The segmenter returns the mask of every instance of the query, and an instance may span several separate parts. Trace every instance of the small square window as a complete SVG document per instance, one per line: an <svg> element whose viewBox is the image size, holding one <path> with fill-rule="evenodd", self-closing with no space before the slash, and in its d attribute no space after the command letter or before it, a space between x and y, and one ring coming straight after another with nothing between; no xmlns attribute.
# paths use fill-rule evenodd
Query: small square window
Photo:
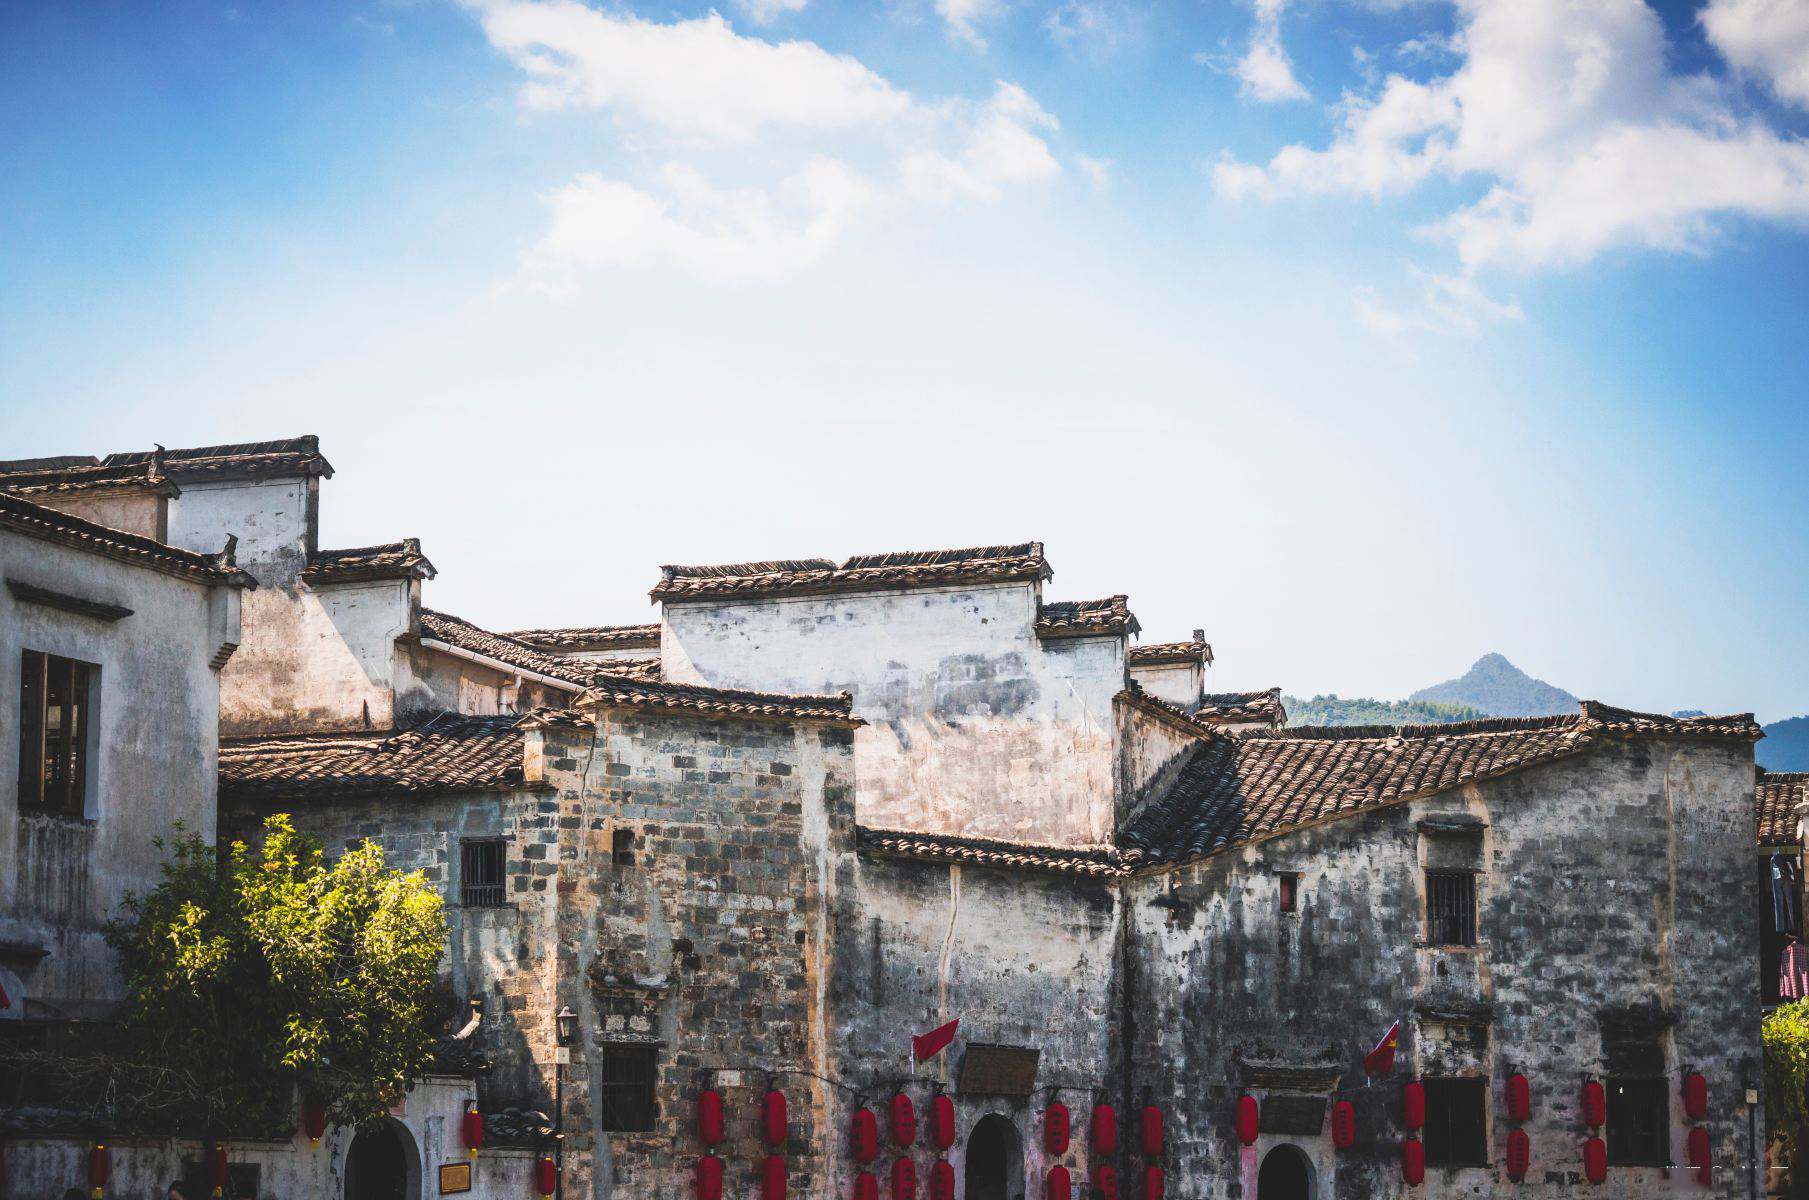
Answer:
<svg viewBox="0 0 1809 1200"><path fill-rule="evenodd" d="M1424 1143L1427 1164L1437 1166L1488 1166L1486 1103L1486 1081L1479 1078L1431 1078L1424 1080L1426 1115Z"/></svg>
<svg viewBox="0 0 1809 1200"><path fill-rule="evenodd" d="M600 1103L598 1107L600 1126L604 1131L643 1132L654 1129L657 1115L655 1092L658 1047L653 1045L605 1044L602 1048Z"/></svg>
<svg viewBox="0 0 1809 1200"><path fill-rule="evenodd" d="M1430 944L1446 946L1472 946L1476 944L1476 890L1474 873L1466 871L1427 871L1426 877L1427 919L1427 937Z"/></svg>
<svg viewBox="0 0 1809 1200"><path fill-rule="evenodd" d="M1606 1134L1608 1157L1610 1164L1633 1166L1669 1166L1669 1088L1665 1078L1635 1079L1612 1077L1606 1081L1607 1105L1607 1123Z"/></svg>
<svg viewBox="0 0 1809 1200"><path fill-rule="evenodd" d="M497 907L505 904L505 878L506 844L501 840L465 841L461 846L460 900L463 905L469 907Z"/></svg>
<svg viewBox="0 0 1809 1200"><path fill-rule="evenodd" d="M636 866L635 841L635 833L630 829L616 828L612 835L612 861L615 866Z"/></svg>
<svg viewBox="0 0 1809 1200"><path fill-rule="evenodd" d="M1278 901L1279 911L1285 915L1297 912L1299 878L1299 874L1294 872L1285 872L1278 875Z"/></svg>

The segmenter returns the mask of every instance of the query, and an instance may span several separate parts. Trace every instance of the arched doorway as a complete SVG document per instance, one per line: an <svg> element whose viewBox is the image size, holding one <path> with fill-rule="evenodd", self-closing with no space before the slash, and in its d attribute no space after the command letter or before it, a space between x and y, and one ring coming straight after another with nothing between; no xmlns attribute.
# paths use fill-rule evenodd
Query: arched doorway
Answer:
<svg viewBox="0 0 1809 1200"><path fill-rule="evenodd" d="M1007 1117L989 1113L976 1124L967 1142L964 1197L968 1200L1022 1200L1024 1179L1021 1139L1016 1127Z"/></svg>
<svg viewBox="0 0 1809 1200"><path fill-rule="evenodd" d="M1263 1160L1259 1173L1257 1187L1258 1200L1312 1200L1312 1185L1311 1168L1304 1154L1296 1146L1285 1144L1272 1148Z"/></svg>
<svg viewBox="0 0 1809 1200"><path fill-rule="evenodd" d="M347 1156L345 1200L420 1200L420 1160L412 1136L404 1125L393 1119L387 1119L379 1125L360 1130L354 1138Z"/></svg>

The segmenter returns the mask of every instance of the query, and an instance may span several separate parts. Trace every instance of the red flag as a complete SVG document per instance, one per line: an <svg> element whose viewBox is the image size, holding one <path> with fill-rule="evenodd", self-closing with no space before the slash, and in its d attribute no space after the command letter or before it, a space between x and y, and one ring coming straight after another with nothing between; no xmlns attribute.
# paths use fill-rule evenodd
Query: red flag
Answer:
<svg viewBox="0 0 1809 1200"><path fill-rule="evenodd" d="M923 1035L912 1037L913 1060L920 1063L932 1057L948 1046L952 1041L959 1023L958 1018Z"/></svg>
<svg viewBox="0 0 1809 1200"><path fill-rule="evenodd" d="M1378 1044L1363 1060L1364 1069L1368 1075L1385 1075L1391 1072L1399 1039L1399 1020L1396 1020L1389 1028Z"/></svg>

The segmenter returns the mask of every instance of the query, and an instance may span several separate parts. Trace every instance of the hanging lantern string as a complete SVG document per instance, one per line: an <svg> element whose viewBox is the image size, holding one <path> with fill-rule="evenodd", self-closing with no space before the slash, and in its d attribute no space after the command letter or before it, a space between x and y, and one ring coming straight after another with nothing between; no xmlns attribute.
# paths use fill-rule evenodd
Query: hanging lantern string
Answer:
<svg viewBox="0 0 1809 1200"><path fill-rule="evenodd" d="M796 1076L807 1077L829 1085L858 1098L874 1094L875 1090L890 1085L893 1091L901 1091L910 1083L934 1083L922 1076L903 1076L883 1077L877 1080L868 1079L860 1084L853 1084L801 1067L774 1067L758 1064L734 1067L722 1066L697 1067L697 1072L714 1075L726 1070L740 1070L765 1076L769 1082L781 1076ZM1041 1085L1037 1091L1070 1091L1091 1094L1102 1089L1098 1084L1062 1082L1058 1081Z"/></svg>

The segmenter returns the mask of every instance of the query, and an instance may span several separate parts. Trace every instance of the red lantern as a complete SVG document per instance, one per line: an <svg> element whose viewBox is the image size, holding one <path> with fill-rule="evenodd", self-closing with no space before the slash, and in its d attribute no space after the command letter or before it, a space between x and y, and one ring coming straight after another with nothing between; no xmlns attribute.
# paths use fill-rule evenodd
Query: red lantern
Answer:
<svg viewBox="0 0 1809 1200"><path fill-rule="evenodd" d="M952 1146L956 1138L956 1127L955 1110L951 1097L945 1094L938 1094L932 1100L930 1117L932 1143L938 1150L946 1150Z"/></svg>
<svg viewBox="0 0 1809 1200"><path fill-rule="evenodd" d="M1423 1084L1416 1080L1404 1083L1402 1095L1402 1119L1404 1127L1411 1131L1417 1131L1423 1128L1425 1120L1425 1096Z"/></svg>
<svg viewBox="0 0 1809 1200"><path fill-rule="evenodd" d="M534 1179L535 1190L542 1198L550 1198L556 1190L558 1172L554 1160L549 1156L542 1156L536 1165Z"/></svg>
<svg viewBox="0 0 1809 1200"><path fill-rule="evenodd" d="M1607 1178L1607 1168L1606 1145L1601 1137L1591 1136L1584 1143L1583 1154L1586 1178L1592 1184L1601 1184Z"/></svg>
<svg viewBox="0 0 1809 1200"><path fill-rule="evenodd" d="M1348 1149L1354 1142L1355 1131L1354 1108L1350 1101L1339 1101L1332 1107L1331 1122L1334 1145L1339 1149Z"/></svg>
<svg viewBox="0 0 1809 1200"><path fill-rule="evenodd" d="M786 1098L783 1093L776 1090L768 1090L764 1095L762 1101L761 1134L764 1140L769 1146L778 1147L785 1145L787 1137L788 1118Z"/></svg>
<svg viewBox="0 0 1809 1200"><path fill-rule="evenodd" d="M1144 1155L1152 1157L1161 1155L1164 1141L1163 1115L1159 1108L1153 1105L1144 1107L1140 1112L1139 1121L1140 1144Z"/></svg>
<svg viewBox="0 0 1809 1200"><path fill-rule="evenodd" d="M1711 1140L1707 1128L1699 1126L1690 1130L1687 1139L1688 1162L1691 1167L1699 1168L1709 1165L1711 1160Z"/></svg>
<svg viewBox="0 0 1809 1200"><path fill-rule="evenodd" d="M1706 1078L1700 1073L1692 1072L1685 1075L1682 1086L1682 1093L1686 1114L1690 1120L1702 1120L1708 1112L1708 1086Z"/></svg>
<svg viewBox="0 0 1809 1200"><path fill-rule="evenodd" d="M1045 1149L1050 1155L1057 1156L1065 1154L1070 1142L1070 1118L1068 1109L1059 1101L1052 1101L1046 1109L1044 1120L1044 1135Z"/></svg>
<svg viewBox="0 0 1809 1200"><path fill-rule="evenodd" d="M1165 1189L1165 1177L1163 1169L1159 1166L1146 1166L1142 1175L1141 1194L1140 1200L1163 1200Z"/></svg>
<svg viewBox="0 0 1809 1200"><path fill-rule="evenodd" d="M723 1161L713 1154L706 1154L698 1160L695 1178L695 1192L696 1200L722 1200L723 1190Z"/></svg>
<svg viewBox="0 0 1809 1200"><path fill-rule="evenodd" d="M774 1154L766 1157L762 1164L761 1173L761 1200L785 1200L787 1185L787 1166L785 1158L780 1155Z"/></svg>
<svg viewBox="0 0 1809 1200"><path fill-rule="evenodd" d="M1046 1178L1044 1196L1044 1200L1071 1200L1072 1190L1070 1173L1065 1166L1057 1165L1050 1170Z"/></svg>
<svg viewBox="0 0 1809 1200"><path fill-rule="evenodd" d="M889 1110L889 1129L890 1135L895 1144L902 1147L909 1147L915 1143L917 1134L916 1120L913 1103L908 1095L901 1092L892 1097Z"/></svg>
<svg viewBox="0 0 1809 1200"><path fill-rule="evenodd" d="M461 1123L461 1137L470 1157L475 1159L484 1141L484 1121L481 1113L474 1108L466 1110Z"/></svg>
<svg viewBox="0 0 1809 1200"><path fill-rule="evenodd" d="M879 1194L878 1184L874 1175L869 1172L862 1172L855 1178L852 1194L852 1200L878 1200Z"/></svg>
<svg viewBox="0 0 1809 1200"><path fill-rule="evenodd" d="M1417 1138L1409 1137L1402 1144L1402 1173L1404 1181L1411 1186L1417 1186L1423 1182L1425 1175L1425 1156L1423 1143Z"/></svg>
<svg viewBox="0 0 1809 1200"><path fill-rule="evenodd" d="M215 1143L209 1153L209 1171L213 1197L223 1197L227 1178L227 1159L224 1144Z"/></svg>
<svg viewBox="0 0 1809 1200"><path fill-rule="evenodd" d="M1260 1110L1257 1099L1247 1094L1240 1097L1236 1106L1236 1126L1238 1139L1244 1146L1253 1145L1257 1139L1260 1123Z"/></svg>
<svg viewBox="0 0 1809 1200"><path fill-rule="evenodd" d="M851 1124L851 1151L856 1160L862 1164L871 1163L878 1155L878 1134L876 1117L870 1109L862 1107L854 1112Z"/></svg>
<svg viewBox="0 0 1809 1200"><path fill-rule="evenodd" d="M1526 1122L1530 1117L1531 1104L1530 1097L1530 1083L1524 1074L1517 1072L1509 1076L1506 1082L1506 1106L1509 1119L1517 1123Z"/></svg>
<svg viewBox="0 0 1809 1200"><path fill-rule="evenodd" d="M93 1196L97 1198L102 1195L110 1174L110 1158L105 1144L94 1144L89 1152L87 1169L88 1181Z"/></svg>
<svg viewBox="0 0 1809 1200"><path fill-rule="evenodd" d="M1592 1129L1599 1128L1604 1124L1606 1108L1605 1091L1602 1083L1592 1079L1584 1084L1582 1096L1582 1111L1585 1124Z"/></svg>
<svg viewBox="0 0 1809 1200"><path fill-rule="evenodd" d="M705 1147L713 1148L723 1140L725 1132L723 1097L719 1091L707 1089L699 1093L696 1103L696 1129L700 1141Z"/></svg>
<svg viewBox="0 0 1809 1200"><path fill-rule="evenodd" d="M1516 1128L1509 1133L1506 1144L1506 1154L1507 1170L1509 1176L1517 1180L1524 1177L1530 1165L1530 1140L1525 1130Z"/></svg>
<svg viewBox="0 0 1809 1200"><path fill-rule="evenodd" d="M326 1129L326 1108L319 1101L309 1100L303 1104L303 1132L309 1139L312 1147L317 1148Z"/></svg>
<svg viewBox="0 0 1809 1200"><path fill-rule="evenodd" d="M945 1160L937 1160L931 1167L929 1178L929 1189L931 1200L955 1200L955 1175L952 1165Z"/></svg>
<svg viewBox="0 0 1809 1200"><path fill-rule="evenodd" d="M1117 1176L1114 1168L1108 1165L1095 1167L1093 1183L1101 1200L1119 1200L1119 1188Z"/></svg>
<svg viewBox="0 0 1809 1200"><path fill-rule="evenodd" d="M917 1183L916 1169L912 1159L901 1157L894 1161L891 1171L891 1200L915 1200Z"/></svg>
<svg viewBox="0 0 1809 1200"><path fill-rule="evenodd" d="M1095 1151L1102 1154L1113 1154L1117 1148L1117 1129L1115 1112L1111 1106L1103 1103L1095 1106L1092 1111L1090 1127L1090 1140Z"/></svg>

